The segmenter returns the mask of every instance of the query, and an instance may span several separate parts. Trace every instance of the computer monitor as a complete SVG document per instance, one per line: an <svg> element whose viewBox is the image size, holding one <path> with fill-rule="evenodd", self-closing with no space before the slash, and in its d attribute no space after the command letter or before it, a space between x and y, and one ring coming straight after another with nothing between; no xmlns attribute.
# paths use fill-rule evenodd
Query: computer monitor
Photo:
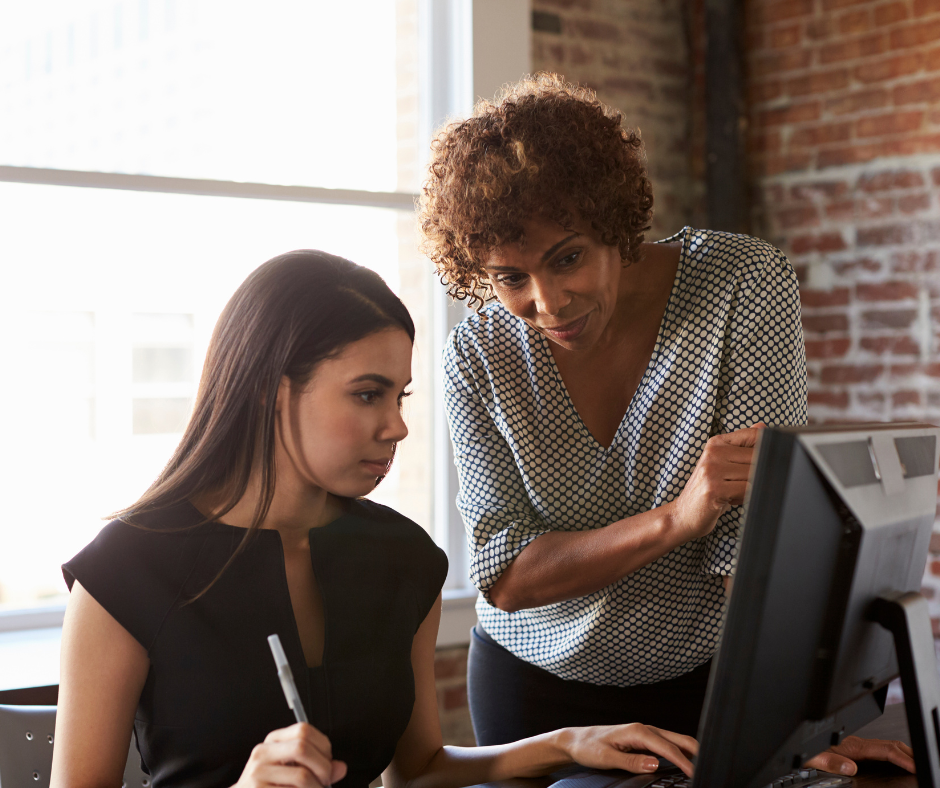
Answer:
<svg viewBox="0 0 940 788"><path fill-rule="evenodd" d="M936 510L940 428L923 423L763 429L757 448L737 566L719 651L714 660L698 736L700 743L693 786L759 788L772 782L881 714L888 683L901 672L919 784L940 787L938 692L932 633L925 601L919 592Z"/></svg>

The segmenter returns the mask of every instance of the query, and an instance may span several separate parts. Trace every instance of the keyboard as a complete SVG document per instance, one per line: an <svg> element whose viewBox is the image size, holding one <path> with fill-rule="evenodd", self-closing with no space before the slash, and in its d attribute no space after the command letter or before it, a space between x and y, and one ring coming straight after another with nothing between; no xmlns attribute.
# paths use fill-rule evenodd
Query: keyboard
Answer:
<svg viewBox="0 0 940 788"><path fill-rule="evenodd" d="M548 788L690 788L693 780L684 774L675 766L649 774L631 774L621 771L604 771L592 770L576 773L552 783ZM852 785L851 778L810 769L803 769L781 777L767 785L766 788L838 788Z"/></svg>

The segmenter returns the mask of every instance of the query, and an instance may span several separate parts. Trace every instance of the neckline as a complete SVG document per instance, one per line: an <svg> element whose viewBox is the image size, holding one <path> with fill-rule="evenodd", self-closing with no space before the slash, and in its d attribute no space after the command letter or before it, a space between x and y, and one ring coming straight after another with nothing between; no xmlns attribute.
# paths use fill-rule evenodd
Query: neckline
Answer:
<svg viewBox="0 0 940 788"><path fill-rule="evenodd" d="M589 430L575 407L550 348L548 338L526 325L531 340L533 335L539 340L542 353L548 357L550 368L570 412L574 417L582 433L605 455L613 450L641 393L648 386L652 371L659 362L663 346L663 337L666 325L669 321L681 282L684 277L688 259L688 249L692 230L691 226L685 226L679 232L653 243L664 244L680 240L679 259L670 292L658 330L652 353L639 383L619 423L609 447L604 447Z"/></svg>

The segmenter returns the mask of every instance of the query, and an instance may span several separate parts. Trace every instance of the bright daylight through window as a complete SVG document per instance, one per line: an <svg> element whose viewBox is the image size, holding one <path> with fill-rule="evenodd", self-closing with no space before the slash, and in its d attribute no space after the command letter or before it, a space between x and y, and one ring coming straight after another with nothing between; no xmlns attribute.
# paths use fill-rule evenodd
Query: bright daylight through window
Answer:
<svg viewBox="0 0 940 788"><path fill-rule="evenodd" d="M94 537L108 513L136 501L168 459L187 419L213 324L228 297L253 268L279 252L318 247L375 269L406 302L418 327L413 373L415 394L405 405L410 434L391 473L371 497L398 509L432 531L432 383L431 300L436 285L429 264L417 254L411 197L418 183L416 11L408 1L362 0L356 3L268 0L261 18L254 3L226 0L38 0L4 4L0 13L0 153L0 167L126 174L119 188L89 188L95 181L79 173L66 182L55 172L33 184L7 173L0 185L2 300L3 409L6 425L0 479L5 511L0 530L0 610L43 604L65 597L59 565ZM325 204L315 188L398 192L384 203L346 196L344 204ZM234 197L237 181L302 187L276 199ZM215 180L209 195L180 181L156 183L152 177ZM356 30L356 51L337 30Z"/></svg>

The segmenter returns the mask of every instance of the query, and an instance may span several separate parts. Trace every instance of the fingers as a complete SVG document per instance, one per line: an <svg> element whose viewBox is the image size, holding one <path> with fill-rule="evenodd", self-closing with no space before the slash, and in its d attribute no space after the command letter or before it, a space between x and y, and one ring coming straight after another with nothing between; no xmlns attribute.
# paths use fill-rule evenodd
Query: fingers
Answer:
<svg viewBox="0 0 940 788"><path fill-rule="evenodd" d="M329 785L345 776L346 767L344 763L332 760L331 745L328 738L315 728L305 723L298 723L290 727L273 731L267 736L264 742L253 749L246 772L263 784L268 775L277 774L281 777L269 779L270 784L281 784L280 779L285 778L284 785L300 786L304 788Z"/></svg>
<svg viewBox="0 0 940 788"><path fill-rule="evenodd" d="M624 726L630 732L628 748L633 749L644 749L667 759L681 769L687 776L691 776L693 771L692 763L680 747L678 743L668 738L658 729L638 724ZM689 738L669 733L684 740Z"/></svg>
<svg viewBox="0 0 940 788"><path fill-rule="evenodd" d="M857 770L857 764L851 759L836 753L830 750L822 753L808 760L804 765L806 767L841 775L851 776L855 774Z"/></svg>
<svg viewBox="0 0 940 788"><path fill-rule="evenodd" d="M912 773L915 771L912 748L902 742L894 740L866 739L850 736L845 738L841 744L833 747L830 751L855 760L873 760L890 762Z"/></svg>
<svg viewBox="0 0 940 788"><path fill-rule="evenodd" d="M683 752L692 757L698 755L699 745L697 740L693 737L658 728L653 726L646 726L651 730L663 738L671 742L680 748Z"/></svg>

